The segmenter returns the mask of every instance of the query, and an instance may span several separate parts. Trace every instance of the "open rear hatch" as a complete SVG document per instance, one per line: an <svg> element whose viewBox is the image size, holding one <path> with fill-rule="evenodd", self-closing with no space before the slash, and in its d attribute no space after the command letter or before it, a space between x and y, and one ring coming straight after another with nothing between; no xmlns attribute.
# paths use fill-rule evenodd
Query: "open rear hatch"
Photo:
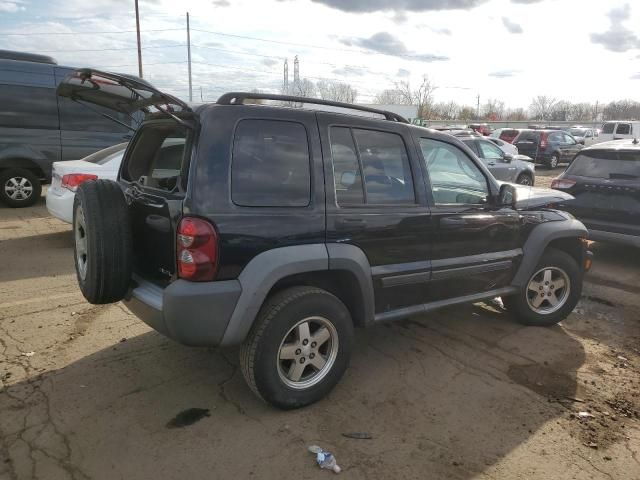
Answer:
<svg viewBox="0 0 640 480"><path fill-rule="evenodd" d="M193 142L197 121L190 107L183 101L158 90L149 83L136 77L87 69L80 69L68 75L57 89L58 95L70 98L88 107L98 105L132 116L140 112L149 120L141 125L126 150L118 177L128 203L132 223L134 258L134 273L162 287L176 278L176 268L175 245L177 224L181 217ZM159 111L162 115L148 116Z"/></svg>

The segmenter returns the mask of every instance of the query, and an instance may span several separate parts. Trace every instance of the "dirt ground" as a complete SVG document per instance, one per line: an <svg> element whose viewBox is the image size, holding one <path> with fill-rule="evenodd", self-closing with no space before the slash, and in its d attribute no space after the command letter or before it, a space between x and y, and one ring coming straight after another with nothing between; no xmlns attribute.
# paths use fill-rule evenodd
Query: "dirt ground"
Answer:
<svg viewBox="0 0 640 480"><path fill-rule="evenodd" d="M335 453L344 478L409 479L640 479L640 251L629 248L594 244L595 264L586 281L583 298L574 312L563 324L549 329L518 326L496 303L454 308L410 320L358 331L352 364L340 384L324 401L293 413L275 410L254 397L238 371L237 352L183 347L150 330L121 305L93 306L86 303L78 290L73 267L71 227L49 217L43 203L24 210L0 209L0 479L110 479L327 478L334 474L318 469L306 447L315 443ZM372 439L352 439L343 433L368 433ZM539 185L548 184L551 174L540 170Z"/></svg>

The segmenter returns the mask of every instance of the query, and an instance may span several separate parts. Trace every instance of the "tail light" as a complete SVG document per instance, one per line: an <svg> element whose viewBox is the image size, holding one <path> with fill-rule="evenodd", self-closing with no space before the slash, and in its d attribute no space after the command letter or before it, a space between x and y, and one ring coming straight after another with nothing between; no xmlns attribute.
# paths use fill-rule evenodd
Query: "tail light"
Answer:
<svg viewBox="0 0 640 480"><path fill-rule="evenodd" d="M540 149L544 149L547 148L548 144L547 139L547 135L543 133L540 138L539 147Z"/></svg>
<svg viewBox="0 0 640 480"><path fill-rule="evenodd" d="M93 180L97 180L99 176L92 174L67 174L62 177L61 185L62 187L74 192L76 191L79 185L87 181Z"/></svg>
<svg viewBox="0 0 640 480"><path fill-rule="evenodd" d="M576 183L576 181L568 179L558 178L557 178L553 180L551 184L551 188L563 190L572 188Z"/></svg>
<svg viewBox="0 0 640 480"><path fill-rule="evenodd" d="M194 217L184 217L179 224L177 232L177 253L178 276L183 279L191 281L212 281L217 273L218 261L218 235L212 224L205 220Z"/></svg>

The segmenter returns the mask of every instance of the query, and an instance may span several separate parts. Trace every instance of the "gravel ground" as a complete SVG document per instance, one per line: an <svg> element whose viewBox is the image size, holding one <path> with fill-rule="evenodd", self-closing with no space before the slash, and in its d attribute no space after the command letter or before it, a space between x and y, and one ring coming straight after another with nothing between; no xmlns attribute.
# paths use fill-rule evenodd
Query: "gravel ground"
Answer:
<svg viewBox="0 0 640 480"><path fill-rule="evenodd" d="M451 309L357 332L353 362L339 386L324 400L308 408L291 412L276 411L254 398L237 368L237 350L183 348L149 329L120 305L93 306L86 303L77 288L72 257L72 238L69 226L48 217L43 203L24 210L0 209L0 479L45 479L326 478L333 474L318 470L306 447L316 443L334 452L346 478L490 479L640 479L640 299L638 250L594 244L595 264L585 283L584 296L574 313L561 325L549 329L518 326L497 304L489 303ZM558 172L540 170L537 185L546 185ZM368 433L372 439L353 439L342 435L351 432Z"/></svg>

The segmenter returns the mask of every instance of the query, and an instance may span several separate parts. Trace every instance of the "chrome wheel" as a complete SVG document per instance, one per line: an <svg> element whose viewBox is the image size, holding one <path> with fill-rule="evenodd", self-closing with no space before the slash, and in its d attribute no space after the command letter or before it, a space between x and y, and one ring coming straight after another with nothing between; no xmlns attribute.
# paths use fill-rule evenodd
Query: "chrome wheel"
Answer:
<svg viewBox="0 0 640 480"><path fill-rule="evenodd" d="M527 301L530 309L536 313L544 315L553 313L563 307L569 297L570 289L570 281L568 275L562 269L555 267L544 267L532 276L527 288Z"/></svg>
<svg viewBox="0 0 640 480"><path fill-rule="evenodd" d="M557 155L553 155L550 160L549 164L550 168L556 168L558 164L558 159Z"/></svg>
<svg viewBox="0 0 640 480"><path fill-rule="evenodd" d="M23 201L29 199L33 193L34 188L30 180L24 177L18 176L10 178L5 182L4 189L6 195L11 199L17 201Z"/></svg>
<svg viewBox="0 0 640 480"><path fill-rule="evenodd" d="M517 182L518 184L528 186L532 185L532 180L530 176L525 174L520 176Z"/></svg>
<svg viewBox="0 0 640 480"><path fill-rule="evenodd" d="M76 212L74 230L75 241L76 259L79 274L82 280L86 279L87 267L87 241L85 220L82 206L78 205Z"/></svg>
<svg viewBox="0 0 640 480"><path fill-rule="evenodd" d="M314 316L301 320L288 331L279 347L277 362L280 379L289 387L295 389L305 389L313 386L320 382L330 371L336 359L339 347L337 331L334 325L326 318Z"/></svg>

